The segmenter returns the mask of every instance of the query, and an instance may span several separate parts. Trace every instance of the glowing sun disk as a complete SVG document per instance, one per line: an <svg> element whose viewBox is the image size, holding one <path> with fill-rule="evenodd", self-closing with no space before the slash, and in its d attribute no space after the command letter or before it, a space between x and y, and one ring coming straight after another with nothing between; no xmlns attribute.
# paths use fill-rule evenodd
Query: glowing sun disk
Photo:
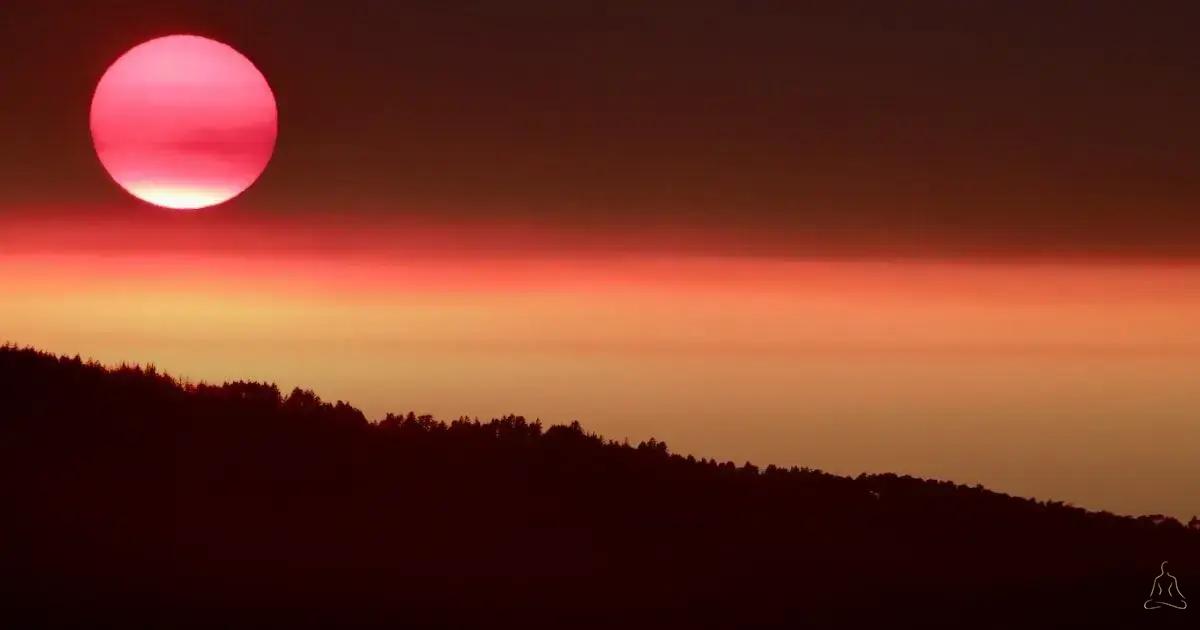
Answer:
<svg viewBox="0 0 1200 630"><path fill-rule="evenodd" d="M111 65L98 83L91 105L90 124L95 149L104 168L130 194L149 203L173 209L195 209L219 204L239 195L258 179L272 156L277 134L277 112L274 96L264 76L247 58L225 44L197 36L173 35L148 41L131 49Z"/></svg>

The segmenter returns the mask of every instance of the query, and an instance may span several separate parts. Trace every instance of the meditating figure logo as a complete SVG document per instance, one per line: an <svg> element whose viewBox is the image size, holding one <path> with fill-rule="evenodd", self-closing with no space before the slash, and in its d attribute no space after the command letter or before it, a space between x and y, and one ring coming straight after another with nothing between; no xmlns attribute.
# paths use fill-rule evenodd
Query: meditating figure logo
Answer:
<svg viewBox="0 0 1200 630"><path fill-rule="evenodd" d="M1149 599L1144 602L1144 609L1151 610L1166 607L1182 610L1187 609L1187 603L1179 588L1178 580L1175 576L1169 573L1165 569L1167 562L1163 561L1160 566L1160 574L1155 577Z"/></svg>

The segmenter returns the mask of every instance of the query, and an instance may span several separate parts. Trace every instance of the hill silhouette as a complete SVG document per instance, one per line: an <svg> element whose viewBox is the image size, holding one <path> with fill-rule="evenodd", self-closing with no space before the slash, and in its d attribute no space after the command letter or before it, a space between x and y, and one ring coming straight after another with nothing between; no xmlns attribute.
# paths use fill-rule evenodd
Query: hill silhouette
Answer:
<svg viewBox="0 0 1200 630"><path fill-rule="evenodd" d="M1200 591L1200 520L1187 525L1163 516L1121 517L949 483L888 474L846 478L808 469L761 468L673 454L663 442L618 443L587 432L578 424L546 427L521 417L443 422L409 413L371 422L346 402L326 403L310 391L257 383L186 384L148 367L102 365L8 345L0 348L0 455L4 461L6 515L0 528L10 610L45 623L139 618L170 627L239 625L549 627L782 627L907 625L1149 627L1186 620L1196 611L1143 611L1142 604L1163 561L1168 559L1184 595Z"/></svg>

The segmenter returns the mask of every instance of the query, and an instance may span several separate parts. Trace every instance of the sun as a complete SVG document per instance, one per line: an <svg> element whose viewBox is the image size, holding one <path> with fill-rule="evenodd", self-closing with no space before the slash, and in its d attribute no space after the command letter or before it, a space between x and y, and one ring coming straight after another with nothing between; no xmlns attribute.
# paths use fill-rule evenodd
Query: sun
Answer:
<svg viewBox="0 0 1200 630"><path fill-rule="evenodd" d="M208 38L189 35L172 35L147 41L127 51L108 68L96 87L90 110L90 129L96 153L109 175L130 194L151 204L174 209L197 209L220 204L242 193L260 177L273 153L277 137L278 119L275 97L266 79L250 60L228 45Z"/></svg>

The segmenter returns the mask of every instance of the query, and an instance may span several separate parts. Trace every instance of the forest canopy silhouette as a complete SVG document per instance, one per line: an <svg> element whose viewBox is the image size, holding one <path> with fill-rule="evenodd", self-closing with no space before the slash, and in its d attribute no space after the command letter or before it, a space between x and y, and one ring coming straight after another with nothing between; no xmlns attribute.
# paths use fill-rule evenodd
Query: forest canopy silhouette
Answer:
<svg viewBox="0 0 1200 630"><path fill-rule="evenodd" d="M462 623L479 620L577 627L590 624L653 625L656 614L676 625L689 620L745 626L851 619L886 619L898 611L986 620L1018 619L1035 625L1066 619L1116 623L1140 607L1161 562L1168 559L1184 591L1200 589L1200 519L1184 524L1163 515L1126 517L945 482L888 474L843 477L805 468L762 467L676 454L655 438L635 444L604 439L576 424L547 426L520 416L443 421L409 412L372 422L347 402L325 402L311 391L240 381L216 385L182 382L151 367L114 367L5 344L0 350L0 381L7 508L3 524L5 565L21 608L47 615L154 612L180 622L215 615L226 625L258 615L346 626L355 622Z"/></svg>

